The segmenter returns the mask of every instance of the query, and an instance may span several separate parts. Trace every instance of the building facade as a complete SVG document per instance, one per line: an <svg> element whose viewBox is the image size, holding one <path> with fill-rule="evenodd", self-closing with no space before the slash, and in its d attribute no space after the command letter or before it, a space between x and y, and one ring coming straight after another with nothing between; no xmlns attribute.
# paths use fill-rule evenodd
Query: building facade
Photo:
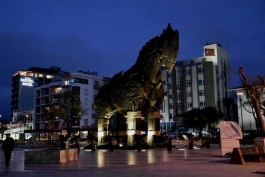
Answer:
<svg viewBox="0 0 265 177"><path fill-rule="evenodd" d="M103 78L98 76L95 72L92 73L80 71L75 73L71 73L69 77L66 77L54 82L36 87L35 92L35 111L34 109L36 119L34 121L34 125L36 125L35 129L45 129L50 128L51 124L50 120L49 120L45 114L45 106L53 99L58 95L64 92L75 89L79 93L79 97L84 111L84 115L82 116L78 125L75 125L75 128L86 129L93 128L97 127L97 119L95 111L93 108L94 98L103 82ZM65 128L65 126L62 118L59 118L52 122L52 128L59 130Z"/></svg>
<svg viewBox="0 0 265 177"><path fill-rule="evenodd" d="M12 83L11 106L11 112L12 122L11 127L12 133L17 134L23 133L24 130L30 130L34 128L33 122L34 118L34 91L37 86L50 83L53 80L61 77L63 75L68 73L62 72L60 68L56 67L44 68L32 67L27 70L18 71L13 75L12 79ZM19 138L18 136L14 138Z"/></svg>
<svg viewBox="0 0 265 177"><path fill-rule="evenodd" d="M178 61L177 61L174 69L172 73L168 73L164 71L163 79L164 81L165 91L167 92L161 112L161 118L162 126L164 129L172 126L174 121L178 126L181 126L181 122L183 121L182 114L189 111L194 108L215 107L219 112L225 113L225 108L223 101L227 96L227 91L229 87L230 83L229 66L229 55L227 51L218 44L208 44L203 47L203 51L204 55L200 57Z"/></svg>

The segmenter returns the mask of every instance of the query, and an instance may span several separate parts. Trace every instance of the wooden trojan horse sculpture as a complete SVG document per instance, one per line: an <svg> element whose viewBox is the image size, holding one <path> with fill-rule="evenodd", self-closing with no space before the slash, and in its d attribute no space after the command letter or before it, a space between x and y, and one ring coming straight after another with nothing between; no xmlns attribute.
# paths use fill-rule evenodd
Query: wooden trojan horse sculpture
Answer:
<svg viewBox="0 0 265 177"><path fill-rule="evenodd" d="M152 137L152 135L159 135L160 127L160 110L164 97L164 86L162 80L162 67L167 67L168 72L171 72L175 64L179 46L179 34L177 30L174 31L169 24L162 34L153 38L142 47L136 62L130 69L125 72L120 72L113 76L110 82L102 87L95 99L94 106L95 107L98 119L98 133L99 145L101 142L102 137L107 135L107 128L110 117L115 113L122 115L127 118L127 125L128 145L132 145L132 135L136 134L137 135L141 134L141 127L139 127L142 117L144 117L148 125L148 137ZM152 139L147 143L151 144Z"/></svg>

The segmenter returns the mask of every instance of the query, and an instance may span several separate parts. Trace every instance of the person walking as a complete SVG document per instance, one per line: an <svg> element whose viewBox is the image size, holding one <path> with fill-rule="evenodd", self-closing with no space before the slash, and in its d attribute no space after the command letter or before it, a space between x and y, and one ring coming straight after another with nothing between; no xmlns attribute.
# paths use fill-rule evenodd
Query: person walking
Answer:
<svg viewBox="0 0 265 177"><path fill-rule="evenodd" d="M4 152L5 157L6 169L10 168L9 167L10 159L11 159L11 155L15 145L15 141L14 140L10 135L11 134L6 134L6 138L3 142L2 144L2 148Z"/></svg>

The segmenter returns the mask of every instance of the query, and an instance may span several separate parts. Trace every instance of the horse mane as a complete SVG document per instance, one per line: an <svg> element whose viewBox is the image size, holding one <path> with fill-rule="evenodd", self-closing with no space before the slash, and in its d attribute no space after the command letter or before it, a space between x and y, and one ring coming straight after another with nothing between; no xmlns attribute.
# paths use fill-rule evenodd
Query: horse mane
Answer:
<svg viewBox="0 0 265 177"><path fill-rule="evenodd" d="M154 54L156 54L157 51L156 50L158 45L159 37L157 36L153 38L147 42L145 44L140 51L137 59L134 65L137 66L146 66L147 62L149 62L152 58Z"/></svg>
<svg viewBox="0 0 265 177"><path fill-rule="evenodd" d="M140 51L137 59L136 62L133 67L142 66L146 66L147 62L148 62L156 56L153 55L155 55L159 52L160 48L162 50L163 45L168 39L170 37L175 35L175 31L172 28L170 24L168 24L167 28L163 30L163 32L160 36L156 36L151 39L147 42L145 44Z"/></svg>

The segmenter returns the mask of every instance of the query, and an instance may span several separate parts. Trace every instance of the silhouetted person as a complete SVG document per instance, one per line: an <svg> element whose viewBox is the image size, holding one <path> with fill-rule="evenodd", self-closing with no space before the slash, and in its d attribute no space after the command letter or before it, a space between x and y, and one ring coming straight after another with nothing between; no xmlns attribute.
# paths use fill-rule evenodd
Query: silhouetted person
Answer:
<svg viewBox="0 0 265 177"><path fill-rule="evenodd" d="M140 140L141 137L140 136L135 134L134 137L136 149L137 151L141 151L141 147Z"/></svg>
<svg viewBox="0 0 265 177"><path fill-rule="evenodd" d="M66 148L65 141L65 136L61 134L59 137L60 139L60 143L61 149L65 149Z"/></svg>
<svg viewBox="0 0 265 177"><path fill-rule="evenodd" d="M9 167L10 159L11 159L11 155L15 145L15 142L13 138L9 136L11 135L10 134L6 134L6 138L3 142L2 144L2 148L4 152L5 157L6 169L10 168Z"/></svg>
<svg viewBox="0 0 265 177"><path fill-rule="evenodd" d="M91 149L93 150L91 151L96 151L96 140L97 140L94 134L94 132L91 132L88 138L89 138L89 142L90 141L92 145Z"/></svg>
<svg viewBox="0 0 265 177"><path fill-rule="evenodd" d="M190 139L189 137L188 144L188 149L193 149L193 137L191 137Z"/></svg>
<svg viewBox="0 0 265 177"><path fill-rule="evenodd" d="M114 148L112 142L112 135L110 134L108 134L107 138L109 149L109 151L114 151Z"/></svg>
<svg viewBox="0 0 265 177"><path fill-rule="evenodd" d="M172 151L172 139L170 138L168 138L166 143L167 149L167 151Z"/></svg>

